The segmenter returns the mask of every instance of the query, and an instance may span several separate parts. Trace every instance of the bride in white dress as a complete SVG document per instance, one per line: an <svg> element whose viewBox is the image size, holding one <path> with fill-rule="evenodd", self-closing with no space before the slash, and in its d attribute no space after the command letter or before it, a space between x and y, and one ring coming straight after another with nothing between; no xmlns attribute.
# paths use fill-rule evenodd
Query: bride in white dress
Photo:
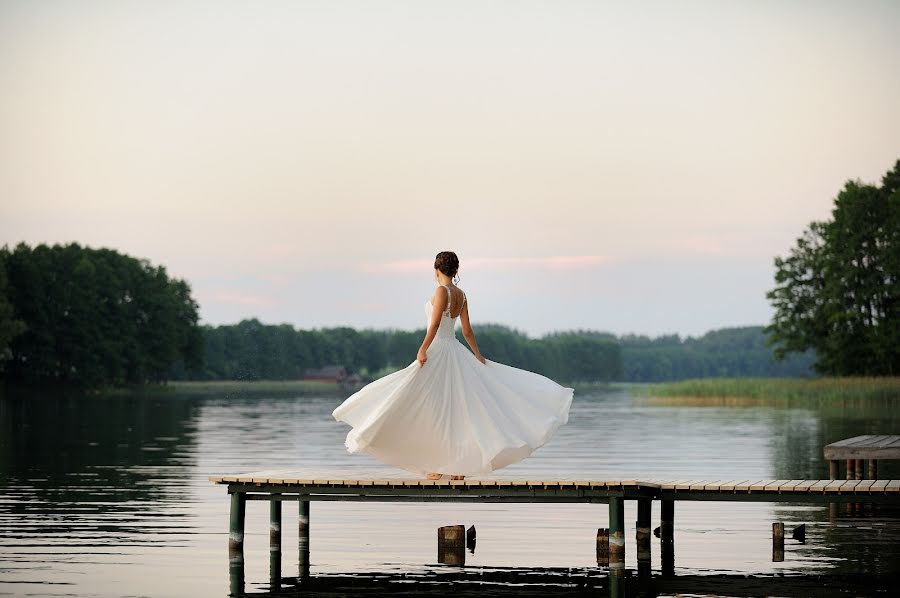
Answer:
<svg viewBox="0 0 900 598"><path fill-rule="evenodd" d="M466 294L451 282L460 266L455 252L445 251L437 254L434 267L437 287L433 296L425 304L427 330L416 359L404 368L371 382L349 397L332 412L335 419L351 425L345 444L349 452L368 454L388 464L434 479L447 475L459 480L468 474L484 474L522 460L548 441L560 425L567 423L574 389L562 386L542 375L489 360L480 353L470 321ZM471 348L471 353L455 336L456 320L462 322L462 333Z"/></svg>

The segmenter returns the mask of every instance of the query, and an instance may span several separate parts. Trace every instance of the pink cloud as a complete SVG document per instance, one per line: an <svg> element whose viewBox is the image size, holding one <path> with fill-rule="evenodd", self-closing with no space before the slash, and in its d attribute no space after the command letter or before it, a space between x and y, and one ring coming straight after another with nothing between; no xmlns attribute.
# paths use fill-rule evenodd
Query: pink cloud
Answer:
<svg viewBox="0 0 900 598"><path fill-rule="evenodd" d="M493 271L503 269L518 268L530 270L537 268L552 270L589 268L609 262L610 258L606 256L596 255L576 255L568 256L494 258L467 258L462 265L468 271ZM378 273L418 273L432 266L433 261L427 260L402 260L385 262L360 264L359 268L365 272Z"/></svg>
<svg viewBox="0 0 900 598"><path fill-rule="evenodd" d="M278 303L275 299L268 297L261 296L219 291L208 292L204 291L198 291L195 298L202 303L211 303L252 306L270 306Z"/></svg>

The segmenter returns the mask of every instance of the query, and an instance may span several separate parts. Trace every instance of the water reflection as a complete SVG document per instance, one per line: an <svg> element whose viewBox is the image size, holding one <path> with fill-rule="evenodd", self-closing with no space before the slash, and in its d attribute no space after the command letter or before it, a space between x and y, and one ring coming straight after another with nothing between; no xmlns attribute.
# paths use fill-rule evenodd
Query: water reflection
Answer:
<svg viewBox="0 0 900 598"><path fill-rule="evenodd" d="M224 488L210 484L206 476L252 470L337 467L363 473L383 466L371 459L346 454L342 443L347 430L329 416L342 397L228 397L112 398L42 395L0 397L0 592L46 594L62 586L69 595L115 596L151 592L162 595L220 596L229 592L233 580L226 576L229 502ZM356 584L366 592L371 579L435 580L436 587L458 574L461 585L482 577L525 584L517 592L528 593L530 580L556 580L560 588L606 587L607 568L597 566L597 528L609 526L607 505L404 503L315 503L309 524L309 560L304 561L298 511L291 501L282 506L280 571L272 571L270 508L264 501L247 503L245 545L234 583L257 593L310 574L310 583ZM705 478L808 479L826 475L821 447L840 438L900 430L900 415L888 406L840 406L783 408L660 404L634 397L628 389L576 393L569 424L531 458L504 471L504 475L669 479ZM783 593L816 585L815 579L892 578L900 573L900 517L889 508L750 503L678 503L672 542L653 542L650 559L636 560L637 505L625 501L627 551L623 581L627 589L651 572L652 584L672 580L666 590L740 595L747 584ZM435 529L455 521L478 527L478 551L464 552L465 568L440 566L435 559ZM784 522L787 531L806 524L806 544L786 537L783 562L771 562L773 521ZM897 462L884 462L880 477L900 478ZM782 578L772 587L770 575L798 575L783 592ZM660 524L656 511L650 529Z"/></svg>

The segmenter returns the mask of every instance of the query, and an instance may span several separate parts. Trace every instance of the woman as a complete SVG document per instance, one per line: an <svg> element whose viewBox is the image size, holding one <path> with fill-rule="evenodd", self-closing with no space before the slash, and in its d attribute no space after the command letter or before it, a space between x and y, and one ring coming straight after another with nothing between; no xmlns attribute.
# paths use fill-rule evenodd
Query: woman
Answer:
<svg viewBox="0 0 900 598"><path fill-rule="evenodd" d="M466 474L484 474L519 461L547 442L560 425L566 423L574 391L538 374L489 360L480 353L470 321L466 294L452 282L460 265L456 253L442 250L435 258L434 271L437 288L425 305L427 330L416 359L404 368L371 382L349 397L332 412L335 419L352 425L344 444L351 453L366 453L384 462L433 479L448 475L453 479L463 479ZM462 332L471 349L467 350L455 336L455 322L462 321Z"/></svg>

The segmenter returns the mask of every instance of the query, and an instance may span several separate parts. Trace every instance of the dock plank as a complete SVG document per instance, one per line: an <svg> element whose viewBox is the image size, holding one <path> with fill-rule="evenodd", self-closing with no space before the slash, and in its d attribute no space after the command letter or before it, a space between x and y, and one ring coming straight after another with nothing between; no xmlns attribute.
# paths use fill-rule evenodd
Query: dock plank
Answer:
<svg viewBox="0 0 900 598"><path fill-rule="evenodd" d="M780 487L788 483L791 480L775 480L765 486L764 490L768 491L772 491L776 492L779 491Z"/></svg>

